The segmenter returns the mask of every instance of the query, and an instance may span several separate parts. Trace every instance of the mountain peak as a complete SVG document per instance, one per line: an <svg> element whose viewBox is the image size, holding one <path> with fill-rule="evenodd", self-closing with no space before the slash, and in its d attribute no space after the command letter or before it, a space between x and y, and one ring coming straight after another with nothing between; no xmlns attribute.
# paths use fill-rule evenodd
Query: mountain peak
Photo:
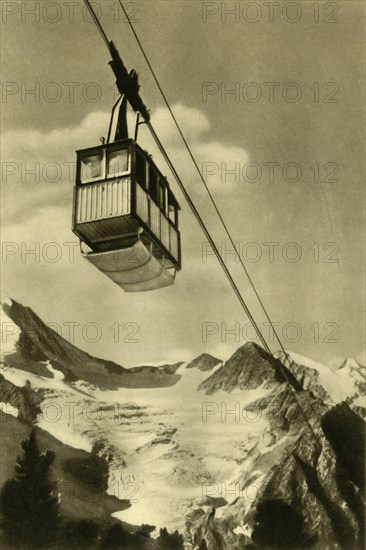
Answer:
<svg viewBox="0 0 366 550"><path fill-rule="evenodd" d="M347 369L354 369L358 370L358 369L362 368L362 366L359 362L352 358L346 358L338 368L338 370Z"/></svg>
<svg viewBox="0 0 366 550"><path fill-rule="evenodd" d="M254 357L257 356L267 360L271 358L272 356L258 344L252 341L249 341L244 344L238 348L234 354L249 355Z"/></svg>
<svg viewBox="0 0 366 550"><path fill-rule="evenodd" d="M194 359L187 365L186 369L195 368L201 371L210 371L221 362L221 360L207 353L203 353Z"/></svg>
<svg viewBox="0 0 366 550"><path fill-rule="evenodd" d="M9 365L16 364L18 360L22 360L25 370L32 372L35 367L38 373L40 369L47 372L47 368L43 363L49 361L53 368L63 373L66 381L71 382L85 378L84 371L93 378L93 382L100 378L107 378L111 374L121 374L126 369L114 363L96 358L81 350L45 324L39 316L29 307L23 305L12 299L2 303L2 308L5 314L19 329L15 346L14 353L7 356L6 361Z"/></svg>
<svg viewBox="0 0 366 550"><path fill-rule="evenodd" d="M199 389L205 389L207 394L211 394L217 391L222 390L229 392L237 388L242 390L255 389L262 385L268 387L288 381L298 389L302 389L292 375L281 362L277 360L254 342L247 342L235 351L233 355L207 379L200 384Z"/></svg>
<svg viewBox="0 0 366 550"><path fill-rule="evenodd" d="M48 326L42 320L32 309L21 304L14 300L7 300L2 303L2 313L14 326L13 332L14 336L8 346L2 346L4 365L45 377L54 377L55 371L61 372L66 383L71 383L80 380L102 389L116 389L120 387L132 387L139 388L171 386L177 383L180 377L176 372L181 363L159 367L139 367L127 369L112 361L100 359L92 356L64 338L57 332Z"/></svg>

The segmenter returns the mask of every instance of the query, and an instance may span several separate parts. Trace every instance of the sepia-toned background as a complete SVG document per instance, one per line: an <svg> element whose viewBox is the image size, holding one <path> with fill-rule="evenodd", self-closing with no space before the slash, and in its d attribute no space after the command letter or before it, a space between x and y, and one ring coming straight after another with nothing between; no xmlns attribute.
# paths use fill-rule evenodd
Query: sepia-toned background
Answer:
<svg viewBox="0 0 366 550"><path fill-rule="evenodd" d="M138 0L126 3L137 32L220 208L248 269L286 347L325 362L337 356L363 358L364 208L364 132L363 2L353 1L321 2L221 2ZM150 293L126 294L82 259L71 226L74 150L96 145L108 129L109 113L115 97L113 75L108 65L109 54L80 1L1 2L2 18L2 222L1 293L33 308L42 318L83 349L126 366L151 361L190 359L204 350L224 358L254 333L163 161L142 129L140 135L142 146L147 146L180 199L183 266L173 287ZM101 0L96 4L109 39L113 39L128 67L133 67L139 72L142 95L163 142L205 220L268 340L269 328L204 192L203 186L169 118L167 111L117 2Z"/></svg>

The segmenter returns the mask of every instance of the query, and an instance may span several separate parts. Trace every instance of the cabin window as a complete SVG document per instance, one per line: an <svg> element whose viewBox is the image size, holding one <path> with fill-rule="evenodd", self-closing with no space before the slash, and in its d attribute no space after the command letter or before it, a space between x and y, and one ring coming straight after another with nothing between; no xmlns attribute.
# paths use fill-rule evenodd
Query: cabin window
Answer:
<svg viewBox="0 0 366 550"><path fill-rule="evenodd" d="M177 203L172 193L169 190L168 197L168 216L169 218L175 226L178 226L178 208Z"/></svg>
<svg viewBox="0 0 366 550"><path fill-rule="evenodd" d="M95 155L86 155L81 158L80 173L80 179L81 183L86 183L103 178L103 152Z"/></svg>
<svg viewBox="0 0 366 550"><path fill-rule="evenodd" d="M174 223L172 224L177 225L177 209L175 205L171 204L169 206L169 219Z"/></svg>
<svg viewBox="0 0 366 550"><path fill-rule="evenodd" d="M154 202L158 204L159 200L158 178L157 174L155 171L153 166L149 165L149 193Z"/></svg>
<svg viewBox="0 0 366 550"><path fill-rule="evenodd" d="M144 156L138 151L136 151L136 177L137 183L145 189L146 189L147 185L146 184L146 161Z"/></svg>
<svg viewBox="0 0 366 550"><path fill-rule="evenodd" d="M128 165L129 157L128 153L128 149L124 149L120 150L109 151L108 156L107 173L108 177L115 177L123 174L127 172L129 167Z"/></svg>
<svg viewBox="0 0 366 550"><path fill-rule="evenodd" d="M166 209L166 186L162 180L160 180L159 185L159 204L162 211L165 215Z"/></svg>

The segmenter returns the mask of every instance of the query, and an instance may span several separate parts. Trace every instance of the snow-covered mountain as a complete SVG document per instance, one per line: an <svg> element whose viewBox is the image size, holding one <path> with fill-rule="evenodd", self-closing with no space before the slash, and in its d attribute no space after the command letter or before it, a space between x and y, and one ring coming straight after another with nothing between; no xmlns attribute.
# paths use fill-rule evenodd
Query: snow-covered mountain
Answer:
<svg viewBox="0 0 366 550"><path fill-rule="evenodd" d="M348 402L353 408L358 407L360 413L366 416L366 368L351 358L344 360L340 366L336 369L332 369L325 365L318 363L291 351L287 351L285 356L283 352L278 352L276 355L295 375L305 389L310 389L327 401L331 403L338 403L344 400Z"/></svg>
<svg viewBox="0 0 366 550"><path fill-rule="evenodd" d="M2 351L6 354L7 364L34 374L50 378L54 377L50 367L62 375L66 382L74 383L78 381L83 381L103 389L114 389L120 387L150 387L173 384L179 379L175 372L180 365L164 365L157 368L146 366L127 369L113 362L93 357L76 347L43 322L32 309L25 307L13 300L8 300L2 304Z"/></svg>
<svg viewBox="0 0 366 550"><path fill-rule="evenodd" d="M4 411L22 422L34 423L64 444L104 458L109 468L108 493L121 500L121 509L113 515L130 524L148 524L181 531L189 549L204 548L204 540L208 550L240 550L246 548L298 548L306 546L319 550L339 548L361 548L363 537L364 478L363 474L365 425L361 417L365 410L365 368L354 360L347 360L335 370L290 352L272 357L256 344L248 343L241 347L224 363L209 354L203 354L187 363L126 369L116 364L92 357L69 343L45 325L32 310L12 301L2 305L7 329L1 361L0 398ZM131 507L122 506L127 499Z"/></svg>

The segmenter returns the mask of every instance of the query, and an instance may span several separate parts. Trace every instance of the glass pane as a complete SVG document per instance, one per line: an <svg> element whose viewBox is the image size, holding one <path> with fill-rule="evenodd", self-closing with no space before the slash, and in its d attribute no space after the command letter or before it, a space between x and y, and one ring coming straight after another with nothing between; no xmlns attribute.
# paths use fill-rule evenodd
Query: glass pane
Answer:
<svg viewBox="0 0 366 550"><path fill-rule="evenodd" d="M177 213L178 215L177 205L174 197L170 190L169 192L168 190L168 215L169 219L173 222L174 225L177 225Z"/></svg>
<svg viewBox="0 0 366 550"><path fill-rule="evenodd" d="M127 148L122 150L113 151L108 154L108 163L107 172L108 176L117 176L127 171L128 169L128 152Z"/></svg>
<svg viewBox="0 0 366 550"><path fill-rule="evenodd" d="M102 164L103 156L101 152L100 154L94 155L86 156L81 159L81 182L84 183L93 180L102 178Z"/></svg>
<svg viewBox="0 0 366 550"><path fill-rule="evenodd" d="M145 189L146 187L146 163L145 159L138 150L136 156L136 178L138 183Z"/></svg>
<svg viewBox="0 0 366 550"><path fill-rule="evenodd" d="M158 184L158 180L157 175L153 167L154 166L149 165L149 193L153 200L157 203L158 203L159 199Z"/></svg>
<svg viewBox="0 0 366 550"><path fill-rule="evenodd" d="M165 212L165 186L164 186L161 181L160 184L159 188L160 194L159 201L161 209Z"/></svg>

